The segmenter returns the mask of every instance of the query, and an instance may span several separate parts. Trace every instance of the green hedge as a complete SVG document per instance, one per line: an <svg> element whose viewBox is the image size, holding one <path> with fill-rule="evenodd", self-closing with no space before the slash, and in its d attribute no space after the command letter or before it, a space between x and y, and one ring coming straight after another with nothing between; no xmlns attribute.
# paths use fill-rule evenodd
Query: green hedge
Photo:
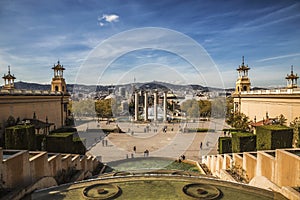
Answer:
<svg viewBox="0 0 300 200"><path fill-rule="evenodd" d="M243 132L243 130L241 129L232 128L229 128L221 130L223 131L230 132L230 133L233 132Z"/></svg>
<svg viewBox="0 0 300 200"><path fill-rule="evenodd" d="M58 130L66 130L73 131L73 128L62 129L58 129L51 134L46 136L44 135L36 135L34 126L30 125L19 125L11 127L5 129L5 149L13 149L36 150L47 150L48 152L71 153L81 154L85 154L86 150L85 143L85 139L81 139L77 137L77 132L58 132ZM42 142L44 142L44 146L42 148Z"/></svg>
<svg viewBox="0 0 300 200"><path fill-rule="evenodd" d="M82 154L82 155L86 153L86 146L85 148L86 139L82 138L73 138L73 149L72 153L77 154Z"/></svg>
<svg viewBox="0 0 300 200"><path fill-rule="evenodd" d="M35 135L36 139L36 149L39 150L46 150L46 136L44 135ZM44 146L42 149L42 144L44 141Z"/></svg>
<svg viewBox="0 0 300 200"><path fill-rule="evenodd" d="M215 130L214 129L202 128L189 128L188 127L187 132L215 132Z"/></svg>
<svg viewBox="0 0 300 200"><path fill-rule="evenodd" d="M232 138L230 137L219 137L218 142L218 146L219 154L230 153L232 152Z"/></svg>
<svg viewBox="0 0 300 200"><path fill-rule="evenodd" d="M232 132L232 152L235 153L243 152L254 151L256 150L256 135L252 134L253 133L243 132Z"/></svg>
<svg viewBox="0 0 300 200"><path fill-rule="evenodd" d="M18 126L13 126L5 129L5 148L8 149L15 149L32 150L36 150L36 143L35 130L34 126L30 125L16 125Z"/></svg>
<svg viewBox="0 0 300 200"><path fill-rule="evenodd" d="M54 133L56 134L47 135L46 138L46 148L48 152L53 152L68 153L72 153L73 149L72 147L73 145L73 133Z"/></svg>
<svg viewBox="0 0 300 200"><path fill-rule="evenodd" d="M85 154L86 150L85 144L86 140L87 139L76 137L77 132L73 133L57 133L46 136L46 147L47 151L52 152L66 153L81 154Z"/></svg>
<svg viewBox="0 0 300 200"><path fill-rule="evenodd" d="M100 129L107 135L111 133L126 133L124 132L119 128L114 128L112 129Z"/></svg>
<svg viewBox="0 0 300 200"><path fill-rule="evenodd" d="M298 128L298 141L297 146L299 149L300 145L300 128Z"/></svg>
<svg viewBox="0 0 300 200"><path fill-rule="evenodd" d="M53 130L52 130L50 134L59 133L75 132L77 132L77 129L72 127L62 127L64 128L60 128Z"/></svg>
<svg viewBox="0 0 300 200"><path fill-rule="evenodd" d="M257 127L256 133L257 137L257 150L274 150L280 148L290 148L292 147L293 137L293 129L285 126L277 125L265 125L267 126L263 126Z"/></svg>

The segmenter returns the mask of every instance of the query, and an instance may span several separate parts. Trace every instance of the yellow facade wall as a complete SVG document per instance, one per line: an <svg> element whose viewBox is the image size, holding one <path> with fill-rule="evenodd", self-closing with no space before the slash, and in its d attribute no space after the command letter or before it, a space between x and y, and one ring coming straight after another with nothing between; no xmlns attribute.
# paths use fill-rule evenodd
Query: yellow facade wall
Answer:
<svg viewBox="0 0 300 200"><path fill-rule="evenodd" d="M282 114L287 120L287 125L296 118L300 116L300 94L272 95L257 95L245 94L239 96L234 94L234 102L239 105L239 111L243 113L248 116L250 120L254 121L255 116L257 121L261 121L262 119L266 119L266 112L270 118L274 118Z"/></svg>
<svg viewBox="0 0 300 200"><path fill-rule="evenodd" d="M16 120L19 116L20 120L25 118L29 119L33 118L34 113L38 119L45 122L47 117L49 123L54 123L54 126L51 127L52 129L61 127L65 125L65 120L67 117L67 109L66 107L68 103L70 96L54 95L35 95L37 96L32 95L28 96L24 95L0 95L0 122L2 135L4 130L4 126L9 116L13 116Z"/></svg>

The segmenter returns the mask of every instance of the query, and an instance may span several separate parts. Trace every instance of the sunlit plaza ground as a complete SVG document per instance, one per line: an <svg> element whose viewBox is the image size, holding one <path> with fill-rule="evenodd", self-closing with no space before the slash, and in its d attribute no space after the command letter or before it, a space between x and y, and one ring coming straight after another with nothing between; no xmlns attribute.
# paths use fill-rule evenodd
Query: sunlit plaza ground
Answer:
<svg viewBox="0 0 300 200"><path fill-rule="evenodd" d="M102 162L107 163L112 161L136 157L142 157L146 156L157 157L167 157L176 159L183 155L188 159L200 161L203 155L217 154L217 143L219 136L223 135L223 129L225 125L221 122L223 120L213 119L210 121L196 121L177 123L142 123L120 122L112 122L108 124L106 121L93 121L77 126L78 131L81 132L80 136L85 137L85 131L89 129L94 131L99 129L99 134L95 133L95 142L87 153L99 158ZM118 127L125 133L111 133L105 137L103 133L100 132L100 128L105 129L112 129ZM184 132L185 129L205 128L214 129L216 132ZM145 155L145 150L149 150L149 155ZM136 151L134 153L134 147L136 147ZM166 127L166 131L162 130ZM202 142L202 149L200 146Z"/></svg>

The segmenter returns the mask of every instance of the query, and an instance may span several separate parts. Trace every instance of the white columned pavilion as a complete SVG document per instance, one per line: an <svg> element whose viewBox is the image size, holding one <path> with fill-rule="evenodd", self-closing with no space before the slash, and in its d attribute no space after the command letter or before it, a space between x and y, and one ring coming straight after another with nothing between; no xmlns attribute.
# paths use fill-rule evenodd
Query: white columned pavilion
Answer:
<svg viewBox="0 0 300 200"><path fill-rule="evenodd" d="M164 91L163 96L163 109L164 107L163 112L163 120L166 121L167 121L167 91Z"/></svg>
<svg viewBox="0 0 300 200"><path fill-rule="evenodd" d="M154 121L157 121L157 115L158 117L157 112L157 91L155 91L154 94Z"/></svg>
<svg viewBox="0 0 300 200"><path fill-rule="evenodd" d="M144 121L148 121L148 93L149 92L145 91L144 96L144 115L145 113Z"/></svg>
<svg viewBox="0 0 300 200"><path fill-rule="evenodd" d="M139 95L137 91L135 91L135 116L134 120L137 121L138 121L138 117L139 105Z"/></svg>

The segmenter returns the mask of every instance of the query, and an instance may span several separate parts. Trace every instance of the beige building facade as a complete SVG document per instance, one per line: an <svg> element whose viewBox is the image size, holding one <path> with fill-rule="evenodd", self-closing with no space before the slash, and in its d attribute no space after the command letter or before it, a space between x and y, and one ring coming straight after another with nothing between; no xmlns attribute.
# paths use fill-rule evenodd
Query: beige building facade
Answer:
<svg viewBox="0 0 300 200"><path fill-rule="evenodd" d="M66 89L66 85L65 80L62 73L65 68L62 67L59 62L52 68L54 71L54 76L51 83L51 90L47 91L31 90L22 90L15 88L14 83L15 77L10 74L10 67L8 71L8 74L3 76L5 84L0 90L0 136L4 136L3 135L7 120L11 116L15 118L15 119L19 118L20 120L27 119L31 119L35 118L41 121L49 123L53 123L52 129L61 127L65 125L65 121L68 115L68 106L70 95Z"/></svg>
<svg viewBox="0 0 300 200"><path fill-rule="evenodd" d="M267 90L262 90L246 92L242 92L233 96L234 98L235 111L241 112L248 116L250 120L255 121L255 120L259 121L265 119L269 117L272 118L276 118L282 114L287 120L287 125L297 117L300 117L300 88L296 88L294 89L289 89Z"/></svg>
<svg viewBox="0 0 300 200"><path fill-rule="evenodd" d="M64 126L67 115L67 107L69 96L65 96L58 92L31 91L27 91L27 96L25 93L25 96L21 90L16 90L6 95L3 90L1 90L0 97L0 108L1 112L0 119L2 124L4 125L9 116L13 116L15 119L20 118L20 120L25 119L32 119L35 112L35 114L37 119L44 121L48 120L49 123L54 123L57 128ZM18 93L20 91L21 95ZM28 95L28 93L32 93Z"/></svg>
<svg viewBox="0 0 300 200"><path fill-rule="evenodd" d="M255 121L260 121L267 118L276 118L282 114L287 120L287 125L297 117L300 117L300 88L298 88L297 83L298 76L293 71L293 66L291 70L291 74L286 75L287 87L282 89L264 90L250 90L250 80L248 76L248 70L251 68L244 67L244 60L243 63L237 70L239 74L239 78L236 83L236 89L232 96L234 100L234 112L239 112L243 113L248 116L250 120ZM240 74L243 74L242 77Z"/></svg>

